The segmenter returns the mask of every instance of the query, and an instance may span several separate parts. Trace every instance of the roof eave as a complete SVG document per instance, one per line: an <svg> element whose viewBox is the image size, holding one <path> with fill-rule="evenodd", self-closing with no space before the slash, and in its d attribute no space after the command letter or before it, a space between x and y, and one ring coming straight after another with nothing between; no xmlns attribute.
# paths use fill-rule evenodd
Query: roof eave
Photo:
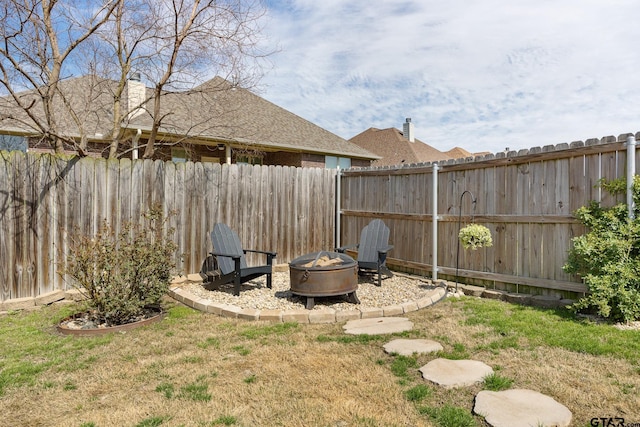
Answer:
<svg viewBox="0 0 640 427"><path fill-rule="evenodd" d="M336 150L319 149L308 147L301 147L297 145L268 142L257 142L240 138L230 138L211 135L197 135L190 136L180 135L164 130L160 130L159 135L175 138L188 138L191 142L203 145L215 144L222 143L243 145L249 145L256 148L261 148L272 149L276 148L291 152L303 152L327 155L333 155L358 159L371 160L377 160L382 158L372 153L368 155L358 153L352 153ZM132 130L139 130L149 133L151 130L151 126L130 124L122 127Z"/></svg>

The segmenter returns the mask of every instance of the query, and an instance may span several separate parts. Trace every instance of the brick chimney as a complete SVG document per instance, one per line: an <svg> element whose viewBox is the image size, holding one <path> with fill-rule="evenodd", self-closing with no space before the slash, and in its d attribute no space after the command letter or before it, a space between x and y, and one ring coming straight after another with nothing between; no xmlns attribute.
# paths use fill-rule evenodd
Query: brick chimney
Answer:
<svg viewBox="0 0 640 427"><path fill-rule="evenodd" d="M127 82L127 111L129 112L127 117L129 120L142 114L145 110L140 106L146 101L146 86L141 82L139 73L132 73Z"/></svg>
<svg viewBox="0 0 640 427"><path fill-rule="evenodd" d="M411 118L406 118L406 122L403 125L403 135L408 141L413 142L415 141L414 132L414 126L412 122L411 124Z"/></svg>

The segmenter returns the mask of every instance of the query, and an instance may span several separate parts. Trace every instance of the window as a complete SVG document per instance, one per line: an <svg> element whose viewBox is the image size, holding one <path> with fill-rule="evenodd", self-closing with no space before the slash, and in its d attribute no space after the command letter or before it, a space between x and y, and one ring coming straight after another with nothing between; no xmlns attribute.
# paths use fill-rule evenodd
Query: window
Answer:
<svg viewBox="0 0 640 427"><path fill-rule="evenodd" d="M248 155L242 154L238 154L236 157L236 163L239 164L261 165L263 164L263 160L262 156Z"/></svg>
<svg viewBox="0 0 640 427"><path fill-rule="evenodd" d="M187 158L186 151L184 148L172 148L171 151L172 161L175 163L179 163L186 162Z"/></svg>
<svg viewBox="0 0 640 427"><path fill-rule="evenodd" d="M201 162L203 163L207 162L214 163L220 163L220 157L201 156Z"/></svg>
<svg viewBox="0 0 640 427"><path fill-rule="evenodd" d="M6 135L0 135L0 150L15 151L21 151L26 152L28 147L27 138L22 136Z"/></svg>
<svg viewBox="0 0 640 427"><path fill-rule="evenodd" d="M335 169L338 167L341 169L347 169L351 167L351 159L342 157L330 156L325 156L325 167L328 169Z"/></svg>

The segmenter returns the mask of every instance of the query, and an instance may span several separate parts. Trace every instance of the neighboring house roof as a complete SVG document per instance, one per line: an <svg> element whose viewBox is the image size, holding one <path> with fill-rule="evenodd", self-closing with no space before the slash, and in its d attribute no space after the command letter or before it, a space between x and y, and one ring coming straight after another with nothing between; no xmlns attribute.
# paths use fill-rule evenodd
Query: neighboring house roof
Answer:
<svg viewBox="0 0 640 427"><path fill-rule="evenodd" d="M474 157L482 156L486 155L490 153L489 151L478 152L472 153L463 148L459 147L457 147L445 152L445 153L455 159L461 158Z"/></svg>
<svg viewBox="0 0 640 427"><path fill-rule="evenodd" d="M184 139L191 143L208 145L225 142L266 151L286 151L315 153L372 160L378 156L256 95L248 90L234 87L222 78L217 77L189 91L163 93L160 114L163 118L159 133L165 136ZM65 135L89 135L93 141L109 134L113 124L113 95L117 82L85 76L62 81L59 88L81 113L85 129L79 129L76 122L66 115L65 119L59 122ZM13 99L0 97L0 131L11 129L33 134L38 131L22 124L3 113L12 107ZM133 117L121 126L134 130L141 129L143 133L151 130L152 118L148 113L152 108L153 101L149 101L143 108L142 114ZM28 117L13 106L14 114L28 122ZM126 96L123 100L123 109L126 109ZM146 88L147 97L151 94L151 89ZM22 96L34 96L31 91Z"/></svg>
<svg viewBox="0 0 640 427"><path fill-rule="evenodd" d="M387 166L404 164L434 162L445 160L460 158L472 157L480 153L474 154L460 147L456 147L446 152L443 152L417 139L412 142L407 139L402 132L395 128L380 129L374 128L370 128L351 138L349 141L361 147L378 155L382 159L375 160L371 166Z"/></svg>
<svg viewBox="0 0 640 427"><path fill-rule="evenodd" d="M445 154L449 155L452 158L461 158L472 157L473 155L472 153L460 147L456 147L452 149L445 152Z"/></svg>
<svg viewBox="0 0 640 427"><path fill-rule="evenodd" d="M394 128L380 129L374 128L370 128L348 140L361 147L378 155L381 159L374 161L372 166L380 166L430 162L451 159L452 157L417 139L411 142L404 137L402 132Z"/></svg>

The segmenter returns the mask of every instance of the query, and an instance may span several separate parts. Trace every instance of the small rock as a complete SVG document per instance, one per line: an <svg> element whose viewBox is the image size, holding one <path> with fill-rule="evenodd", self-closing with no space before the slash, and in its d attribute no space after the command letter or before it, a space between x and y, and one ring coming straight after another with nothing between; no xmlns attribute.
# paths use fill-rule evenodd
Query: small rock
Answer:
<svg viewBox="0 0 640 427"><path fill-rule="evenodd" d="M80 329L94 329L98 327L98 326L95 322L91 321L86 321L81 327Z"/></svg>

